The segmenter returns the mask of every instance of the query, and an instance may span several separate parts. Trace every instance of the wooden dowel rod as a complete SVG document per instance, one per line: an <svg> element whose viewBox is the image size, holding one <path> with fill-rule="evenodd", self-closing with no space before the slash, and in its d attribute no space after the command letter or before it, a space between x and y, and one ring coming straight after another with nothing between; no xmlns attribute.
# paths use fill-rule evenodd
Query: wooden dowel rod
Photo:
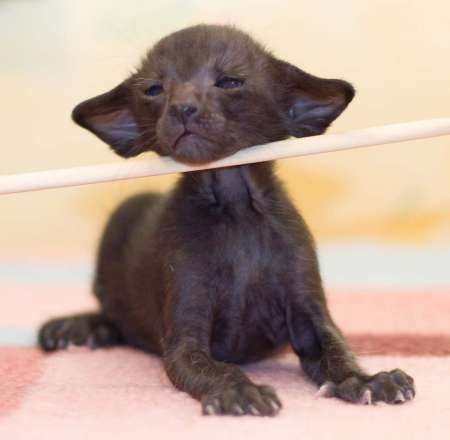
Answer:
<svg viewBox="0 0 450 440"><path fill-rule="evenodd" d="M233 155L223 159L203 165L188 165L177 162L167 157L163 157L147 160L137 160L120 163L105 164L25 173L0 176L0 194L5 194L81 185L136 178L208 169L301 156L399 142L441 136L450 134L450 118L435 119L394 124L355 130L334 134L328 134L298 139L294 138L286 140L248 148L240 151Z"/></svg>

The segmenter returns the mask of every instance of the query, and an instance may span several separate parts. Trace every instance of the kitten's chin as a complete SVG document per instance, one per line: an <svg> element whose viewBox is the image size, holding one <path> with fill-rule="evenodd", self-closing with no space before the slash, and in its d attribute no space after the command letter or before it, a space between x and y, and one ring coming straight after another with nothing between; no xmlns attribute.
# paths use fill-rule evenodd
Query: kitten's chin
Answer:
<svg viewBox="0 0 450 440"><path fill-rule="evenodd" d="M177 140L169 155L175 160L190 165L203 165L223 158L233 154L236 150L232 150L202 137L196 134L190 133L184 135Z"/></svg>

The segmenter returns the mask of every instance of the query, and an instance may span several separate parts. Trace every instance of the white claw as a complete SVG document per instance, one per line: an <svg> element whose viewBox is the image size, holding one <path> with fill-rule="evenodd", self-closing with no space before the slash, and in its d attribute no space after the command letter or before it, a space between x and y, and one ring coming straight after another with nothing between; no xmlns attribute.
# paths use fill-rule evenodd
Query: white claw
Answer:
<svg viewBox="0 0 450 440"><path fill-rule="evenodd" d="M240 405L236 404L234 404L233 407L233 414L240 415L244 414L244 410L242 409Z"/></svg>
<svg viewBox="0 0 450 440"><path fill-rule="evenodd" d="M363 393L360 400L360 403L364 405L371 405L372 403L372 393L370 389L366 389Z"/></svg>
<svg viewBox="0 0 450 440"><path fill-rule="evenodd" d="M204 408L204 411L206 415L210 415L214 414L215 411L213 405L209 404Z"/></svg>
<svg viewBox="0 0 450 440"><path fill-rule="evenodd" d="M406 401L405 397L401 391L399 390L396 395L395 399L394 400L395 403L402 403Z"/></svg>
<svg viewBox="0 0 450 440"><path fill-rule="evenodd" d="M316 394L316 397L333 397L334 395L335 384L331 382L325 382L323 385L322 384Z"/></svg>
<svg viewBox="0 0 450 440"><path fill-rule="evenodd" d="M281 407L280 406L277 402L273 401L270 401L270 404L272 408L275 411L273 412L277 412L280 411Z"/></svg>
<svg viewBox="0 0 450 440"><path fill-rule="evenodd" d="M260 413L257 408L252 405L251 406L250 404L249 409L251 413L252 414L259 417Z"/></svg>

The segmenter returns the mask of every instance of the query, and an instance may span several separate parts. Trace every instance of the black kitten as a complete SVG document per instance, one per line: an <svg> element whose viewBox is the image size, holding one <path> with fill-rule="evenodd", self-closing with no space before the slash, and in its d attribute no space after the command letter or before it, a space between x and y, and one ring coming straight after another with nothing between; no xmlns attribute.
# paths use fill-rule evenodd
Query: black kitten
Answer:
<svg viewBox="0 0 450 440"><path fill-rule="evenodd" d="M64 348L70 343L98 347L125 344L162 355L167 374L176 387L201 400L204 413L274 415L282 406L272 387L254 384L235 364L262 358L289 342L300 358L303 371L328 394L355 403L387 402L400 403L414 398L413 379L400 370L369 375L362 371L329 314L322 286L313 240L305 224L274 175L272 162L185 173L169 195L143 194L128 199L112 215L100 245L94 290L101 304L101 312L53 320L43 325L39 337L41 346L48 351ZM249 146L285 139L322 133L346 107L355 93L346 81L318 78L274 57L245 34L231 27L201 25L182 30L163 39L150 50L137 72L111 91L81 103L73 112L74 120L106 142L120 155L128 158L149 149L187 163L204 163L221 158Z"/></svg>

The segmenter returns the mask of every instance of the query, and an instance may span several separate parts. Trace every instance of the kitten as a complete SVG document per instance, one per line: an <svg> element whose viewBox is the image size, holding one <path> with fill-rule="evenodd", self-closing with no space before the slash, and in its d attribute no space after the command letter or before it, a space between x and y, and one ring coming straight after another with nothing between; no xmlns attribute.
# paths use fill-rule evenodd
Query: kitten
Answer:
<svg viewBox="0 0 450 440"><path fill-rule="evenodd" d="M371 375L362 371L329 314L323 290L312 235L274 174L271 162L184 173L170 194L141 194L127 200L112 214L100 245L94 289L101 306L99 312L52 320L43 326L39 335L40 344L46 352L64 348L69 344L103 347L125 344L162 356L167 375L175 386L201 401L204 413L274 415L282 406L272 387L253 383L235 364L260 359L289 343L301 360L303 371L318 385L322 385L322 393L356 403L403 403L415 396L413 379L399 369ZM147 54L138 70L111 91L78 104L73 113L74 120L106 142L121 156L128 157L150 150L185 163L205 163L222 158L246 147L285 139L290 136L303 137L322 133L352 100L355 91L350 84L342 80L318 78L274 57L246 34L232 27L200 25L176 32L158 42Z"/></svg>

